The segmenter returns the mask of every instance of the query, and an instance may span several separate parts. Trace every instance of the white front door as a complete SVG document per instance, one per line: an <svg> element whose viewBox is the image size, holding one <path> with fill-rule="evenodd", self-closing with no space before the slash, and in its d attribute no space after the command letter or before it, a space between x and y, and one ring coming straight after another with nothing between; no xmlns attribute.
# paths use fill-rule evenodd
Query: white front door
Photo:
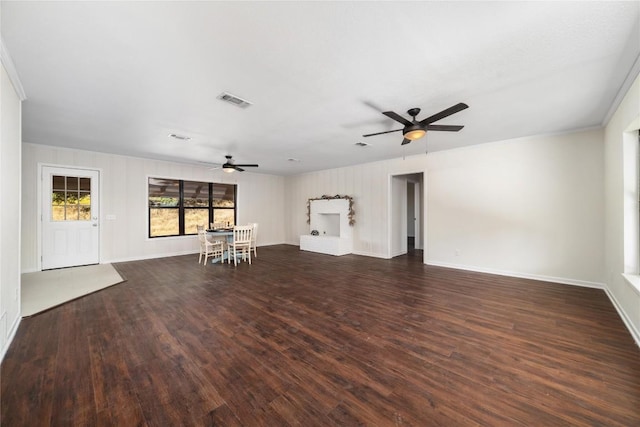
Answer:
<svg viewBox="0 0 640 427"><path fill-rule="evenodd" d="M99 263L99 171L93 170L43 166L41 175L42 187L42 270Z"/></svg>

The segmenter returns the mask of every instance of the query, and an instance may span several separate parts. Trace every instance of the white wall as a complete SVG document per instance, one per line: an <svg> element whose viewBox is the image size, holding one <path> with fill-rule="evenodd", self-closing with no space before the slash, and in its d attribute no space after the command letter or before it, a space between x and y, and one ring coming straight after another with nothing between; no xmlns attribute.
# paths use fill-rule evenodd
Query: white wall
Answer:
<svg viewBox="0 0 640 427"><path fill-rule="evenodd" d="M625 263L625 235L629 236L637 232L637 212L631 215L625 211L626 197L625 190L625 157L637 152L637 134L624 133L637 129L640 122L640 75L634 82L609 122L606 126L604 136L605 194L606 207L605 218L605 272L608 291L623 319L634 335L636 341L640 346L640 288L636 288L620 274L627 272L634 274L636 280L640 285L637 256L637 245L627 245L627 258L636 258ZM625 228L625 216L627 220L635 218L636 224L629 224ZM635 144L635 150L624 150L630 147ZM632 239L638 238L635 234Z"/></svg>
<svg viewBox="0 0 640 427"><path fill-rule="evenodd" d="M201 166L152 160L24 143L23 148L23 185L22 272L38 271L39 267L38 257L39 253L37 229L38 221L38 163L99 169L101 173L101 229L100 262L104 263L193 253L198 250L197 238L192 236L149 239L147 224L147 180L148 176L237 184L238 223L259 222L258 246L284 243L284 177L247 172L228 174ZM106 220L106 215L115 215L116 220Z"/></svg>
<svg viewBox="0 0 640 427"><path fill-rule="evenodd" d="M2 69L0 73L0 198L2 202L0 206L0 360L2 359L16 331L20 316L20 202L21 114L21 98L10 80L5 64L9 59L2 45Z"/></svg>
<svg viewBox="0 0 640 427"><path fill-rule="evenodd" d="M602 130L593 130L562 135L525 138L435 153L429 159L427 202L427 263L604 288L603 265L604 256Z"/></svg>
<svg viewBox="0 0 640 427"><path fill-rule="evenodd" d="M416 156L288 177L286 182L288 223L287 242L298 245L297 236L305 231L305 213L306 199L324 194L349 194L355 201L354 253L383 257L389 257L392 253L389 235L389 213L387 206L391 176L425 171L425 184L426 263L604 288L604 265L602 130L595 130L561 135L518 139Z"/></svg>

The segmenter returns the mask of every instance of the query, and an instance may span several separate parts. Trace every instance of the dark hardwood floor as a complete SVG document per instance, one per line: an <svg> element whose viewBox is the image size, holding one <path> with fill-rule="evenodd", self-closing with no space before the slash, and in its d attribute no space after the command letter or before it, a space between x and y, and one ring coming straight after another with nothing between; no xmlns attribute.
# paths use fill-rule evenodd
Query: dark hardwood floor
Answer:
<svg viewBox="0 0 640 427"><path fill-rule="evenodd" d="M128 281L24 320L1 366L1 426L79 425L160 426L358 426L640 426L640 351L603 291L598 290L425 266L418 250L389 261L352 255L336 257L299 251L296 246L261 247L253 264L199 266L196 255L115 264Z"/></svg>

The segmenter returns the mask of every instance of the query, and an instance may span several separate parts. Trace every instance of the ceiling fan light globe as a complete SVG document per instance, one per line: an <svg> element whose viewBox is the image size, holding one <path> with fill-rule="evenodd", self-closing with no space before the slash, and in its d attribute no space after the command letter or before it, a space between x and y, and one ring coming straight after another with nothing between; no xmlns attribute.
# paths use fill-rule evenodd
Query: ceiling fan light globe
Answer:
<svg viewBox="0 0 640 427"><path fill-rule="evenodd" d="M228 167L223 166L223 171L227 173L232 173L234 172L234 168L230 167L226 166Z"/></svg>
<svg viewBox="0 0 640 427"><path fill-rule="evenodd" d="M403 137L409 140L416 140L423 137L426 133L427 132L423 129L409 129L404 133Z"/></svg>

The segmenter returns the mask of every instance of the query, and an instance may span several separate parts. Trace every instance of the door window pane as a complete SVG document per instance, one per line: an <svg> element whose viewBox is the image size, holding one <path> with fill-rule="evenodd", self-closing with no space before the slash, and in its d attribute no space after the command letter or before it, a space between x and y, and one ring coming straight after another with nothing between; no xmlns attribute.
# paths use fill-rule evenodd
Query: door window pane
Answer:
<svg viewBox="0 0 640 427"><path fill-rule="evenodd" d="M52 196L52 204L55 206L64 206L65 202L65 192L63 191L53 191Z"/></svg>
<svg viewBox="0 0 640 427"><path fill-rule="evenodd" d="M81 192L80 191L78 201L80 205L90 205L91 203L91 193Z"/></svg>
<svg viewBox="0 0 640 427"><path fill-rule="evenodd" d="M58 206L54 205L53 207L52 205L51 219L54 221L64 221L65 219L65 209L64 205L60 206Z"/></svg>
<svg viewBox="0 0 640 427"><path fill-rule="evenodd" d="M91 186L90 188L91 182L91 178L82 178L78 179L80 180L79 190L81 191L90 192L91 190Z"/></svg>
<svg viewBox="0 0 640 427"><path fill-rule="evenodd" d="M87 221L91 219L91 207L89 206L80 205L78 208L79 210L79 220L85 220Z"/></svg>
<svg viewBox="0 0 640 427"><path fill-rule="evenodd" d="M60 176L54 175L52 178L52 189L55 190L63 190L63 192L66 188L65 182L65 178L64 176Z"/></svg>
<svg viewBox="0 0 640 427"><path fill-rule="evenodd" d="M66 209L66 215L65 219L68 221L77 221L78 219L78 206L76 205L72 206L67 204Z"/></svg>
<svg viewBox="0 0 640 427"><path fill-rule="evenodd" d="M77 191L79 186L79 178L77 177L66 177L66 190L69 191Z"/></svg>

